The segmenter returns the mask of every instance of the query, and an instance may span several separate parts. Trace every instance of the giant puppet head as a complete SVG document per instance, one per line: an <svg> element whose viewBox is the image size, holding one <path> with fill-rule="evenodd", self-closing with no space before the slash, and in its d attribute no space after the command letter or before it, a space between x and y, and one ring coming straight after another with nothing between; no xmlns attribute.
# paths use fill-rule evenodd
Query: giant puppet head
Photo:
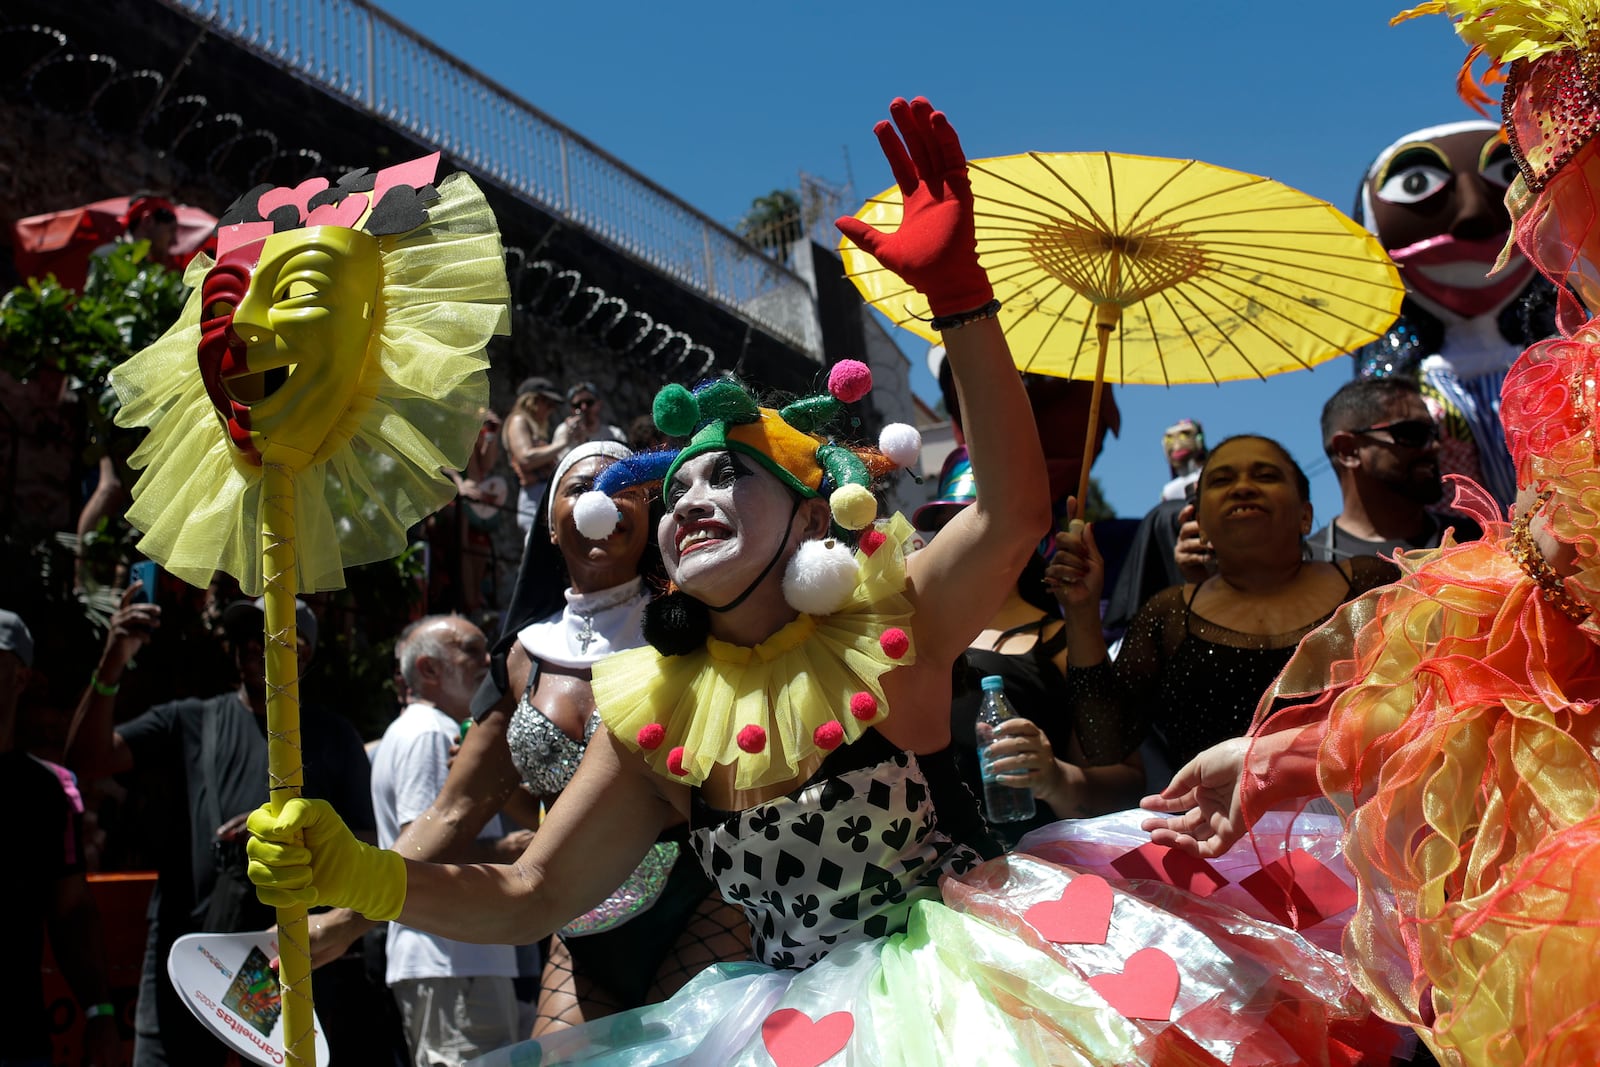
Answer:
<svg viewBox="0 0 1600 1067"><path fill-rule="evenodd" d="M112 379L124 404L117 422L152 429L129 463L143 470L128 519L145 532L140 549L189 581L204 585L219 568L237 576L248 593L260 590L260 476L265 465L294 474L300 589L340 587L343 567L389 557L404 549L406 529L451 499L455 486L440 470L464 465L479 428L478 414L488 400L485 347L490 336L507 331L507 293L501 246L492 213L471 179L459 173L435 184L438 154L375 172L311 179L291 189L260 186L238 199L218 223L217 261L198 257L184 278L194 288L181 319L163 338L115 371Z"/></svg>
<svg viewBox="0 0 1600 1067"><path fill-rule="evenodd" d="M1426 128L1406 134L1379 154L1364 178L1357 216L1375 233L1401 270L1409 294L1432 313L1471 318L1498 312L1528 284L1533 266L1517 255L1491 276L1512 224L1503 199L1518 170L1511 149L1495 123L1475 120Z"/></svg>
<svg viewBox="0 0 1600 1067"><path fill-rule="evenodd" d="M1512 227L1504 198L1518 171L1515 159L1497 124L1482 119L1417 129L1400 137L1379 153L1364 175L1353 216L1375 234L1400 268L1407 292L1400 319L1386 335L1355 352L1358 375L1415 374L1421 360L1450 347L1446 336L1454 326L1488 318L1506 353L1504 358L1485 351L1481 341L1468 347L1501 370L1521 347L1549 333L1552 296L1524 256L1514 254L1499 260ZM1461 368L1468 377L1490 368L1473 365Z"/></svg>

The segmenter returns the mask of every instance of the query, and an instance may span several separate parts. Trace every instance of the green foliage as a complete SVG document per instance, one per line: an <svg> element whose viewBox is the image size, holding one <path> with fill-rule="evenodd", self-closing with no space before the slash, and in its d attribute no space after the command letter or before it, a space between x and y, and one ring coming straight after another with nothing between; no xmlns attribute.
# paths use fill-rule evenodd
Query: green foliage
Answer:
<svg viewBox="0 0 1600 1067"><path fill-rule="evenodd" d="M92 463L101 447L116 455L137 436L112 429L115 400L107 378L115 367L159 338L178 319L188 292L180 274L149 261L145 243L120 244L93 258L83 294L61 286L53 276L28 281L0 299L0 368L23 382L44 373L60 372L78 398ZM421 602L422 551L415 545L398 559L348 569L346 589L325 595L319 648L306 681L307 699L348 717L365 738L379 737L395 711L393 646L396 637ZM101 575L108 583L131 556L137 535L120 518L103 520L80 544L73 533L37 535L13 509L0 508L0 548L16 565L0 575L0 603L22 610L50 633L73 634L73 647L91 651L99 643L122 590L81 580L87 575ZM183 632L208 641L195 603L163 603L163 629L170 638ZM181 678L148 679L145 695L149 704L187 694L176 688ZM182 655L179 644L146 650L152 664L168 662L161 655Z"/></svg>
<svg viewBox="0 0 1600 1067"><path fill-rule="evenodd" d="M107 380L112 369L159 338L178 319L188 292L181 275L147 259L148 242L119 243L91 258L85 287L81 295L61 285L53 275L29 280L0 299L0 369L25 382L50 369L64 374L84 416L84 437L96 447L85 460L92 462L111 436L116 400Z"/></svg>
<svg viewBox="0 0 1600 1067"><path fill-rule="evenodd" d="M804 228L800 197L794 190L779 189L752 201L751 209L739 222L737 231L754 245L770 251L782 251L804 234Z"/></svg>
<svg viewBox="0 0 1600 1067"><path fill-rule="evenodd" d="M73 379L73 387L97 402L110 369L156 340L177 319L187 293L181 275L147 259L148 243L115 244L105 254L93 256L82 295L64 287L51 275L24 283L0 299L0 368L24 382L46 369L58 370Z"/></svg>
<svg viewBox="0 0 1600 1067"><path fill-rule="evenodd" d="M1085 519L1091 523L1116 518L1115 512L1106 499L1097 478L1090 476L1085 512Z"/></svg>

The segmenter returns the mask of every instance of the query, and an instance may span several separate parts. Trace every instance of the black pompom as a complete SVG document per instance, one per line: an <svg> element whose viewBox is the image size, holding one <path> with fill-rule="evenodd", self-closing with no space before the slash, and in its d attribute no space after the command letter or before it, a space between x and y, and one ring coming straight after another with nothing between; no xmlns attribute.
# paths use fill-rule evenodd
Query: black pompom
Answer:
<svg viewBox="0 0 1600 1067"><path fill-rule="evenodd" d="M680 591L660 596L651 601L645 609L642 625L644 639L661 654L667 656L683 655L703 647L710 630L708 610L704 604Z"/></svg>

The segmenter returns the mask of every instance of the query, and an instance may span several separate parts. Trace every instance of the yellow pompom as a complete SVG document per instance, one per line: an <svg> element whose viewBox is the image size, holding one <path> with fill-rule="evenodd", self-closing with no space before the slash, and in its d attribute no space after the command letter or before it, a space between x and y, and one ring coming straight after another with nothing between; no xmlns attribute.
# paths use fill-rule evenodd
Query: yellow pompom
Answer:
<svg viewBox="0 0 1600 1067"><path fill-rule="evenodd" d="M835 520L841 528L858 531L873 522L877 515L877 500L866 487L856 484L846 484L833 492L828 500Z"/></svg>

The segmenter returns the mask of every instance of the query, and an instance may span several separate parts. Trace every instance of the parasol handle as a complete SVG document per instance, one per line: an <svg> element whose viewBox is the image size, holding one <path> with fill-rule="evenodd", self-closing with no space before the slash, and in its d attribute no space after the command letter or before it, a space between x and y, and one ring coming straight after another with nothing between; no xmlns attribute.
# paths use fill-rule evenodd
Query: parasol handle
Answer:
<svg viewBox="0 0 1600 1067"><path fill-rule="evenodd" d="M262 496L262 542L264 586L264 648L266 669L269 807L276 815L288 800L301 796L303 781L299 704L296 609L297 579L294 473L288 467L270 462L263 465ZM278 940L284 1049L289 1067L316 1067L307 908L277 908Z"/></svg>
<svg viewBox="0 0 1600 1067"><path fill-rule="evenodd" d="M1107 302L1096 305L1095 320L1098 342L1098 356L1088 418L1088 426L1077 492L1077 519L1081 520L1085 514L1091 470L1095 458L1098 439L1097 429L1099 422L1106 363L1111 335L1121 320L1121 306Z"/></svg>

